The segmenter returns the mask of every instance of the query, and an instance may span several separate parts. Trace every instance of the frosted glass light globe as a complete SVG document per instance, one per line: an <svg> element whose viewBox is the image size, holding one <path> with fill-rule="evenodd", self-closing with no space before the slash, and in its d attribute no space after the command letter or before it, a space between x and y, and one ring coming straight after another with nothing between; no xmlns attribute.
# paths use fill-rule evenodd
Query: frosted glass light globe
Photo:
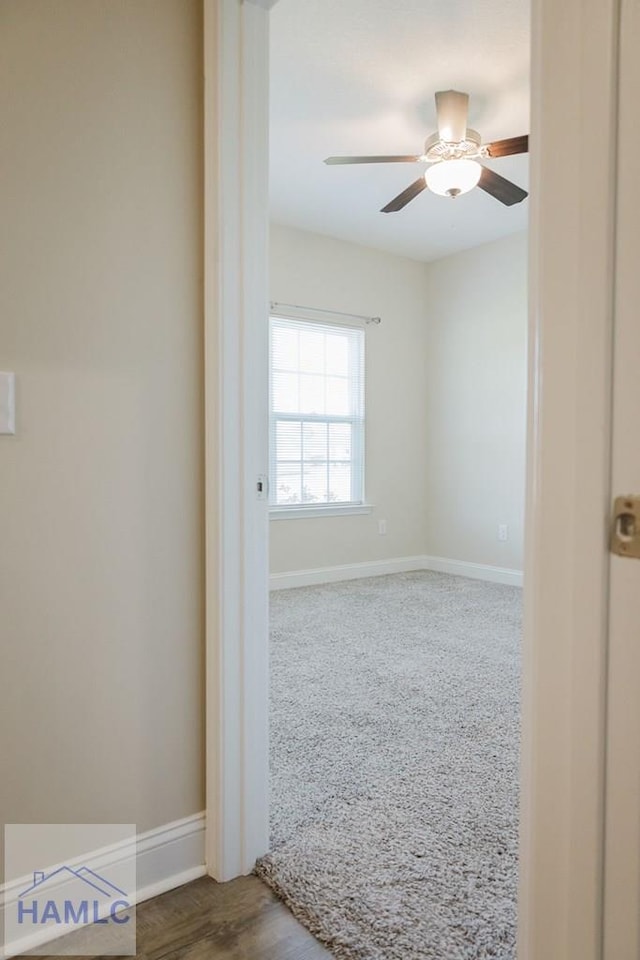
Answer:
<svg viewBox="0 0 640 960"><path fill-rule="evenodd" d="M455 159L453 160L445 160L432 164L425 172L425 181L429 190L439 195L453 197L466 193L477 185L481 175L482 169L481 165L474 160L466 159Z"/></svg>

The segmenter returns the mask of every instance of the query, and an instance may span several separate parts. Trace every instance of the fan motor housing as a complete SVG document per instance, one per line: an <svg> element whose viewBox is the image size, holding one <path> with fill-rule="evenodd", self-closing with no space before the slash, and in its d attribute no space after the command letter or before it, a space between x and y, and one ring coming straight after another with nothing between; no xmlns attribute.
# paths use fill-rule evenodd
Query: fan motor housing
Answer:
<svg viewBox="0 0 640 960"><path fill-rule="evenodd" d="M457 159L474 159L484 155L479 132L467 127L465 139L457 142L449 142L441 140L438 133L432 135L426 140L424 150L424 159L430 162Z"/></svg>

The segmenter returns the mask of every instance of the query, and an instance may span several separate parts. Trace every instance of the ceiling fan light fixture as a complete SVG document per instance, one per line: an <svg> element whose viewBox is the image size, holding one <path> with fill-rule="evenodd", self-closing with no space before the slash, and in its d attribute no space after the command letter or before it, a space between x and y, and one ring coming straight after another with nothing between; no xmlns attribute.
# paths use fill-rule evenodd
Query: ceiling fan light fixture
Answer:
<svg viewBox="0 0 640 960"><path fill-rule="evenodd" d="M432 164L425 172L425 181L430 191L442 196L455 197L470 191L478 184L482 171L481 165L473 159L454 159L445 160Z"/></svg>

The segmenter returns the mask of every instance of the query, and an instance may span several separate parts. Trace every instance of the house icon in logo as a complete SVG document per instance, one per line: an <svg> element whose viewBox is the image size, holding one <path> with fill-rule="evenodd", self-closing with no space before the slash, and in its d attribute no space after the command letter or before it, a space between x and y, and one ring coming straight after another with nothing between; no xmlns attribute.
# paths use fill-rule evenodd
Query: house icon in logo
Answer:
<svg viewBox="0 0 640 960"><path fill-rule="evenodd" d="M19 895L17 902L17 924L35 926L66 924L71 925L102 924L111 922L119 924L127 923L131 916L122 912L131 906L126 892L87 866L76 869L63 865L47 875L44 871L34 871L32 884Z"/></svg>
<svg viewBox="0 0 640 960"><path fill-rule="evenodd" d="M66 866L62 866L48 875L41 871L34 871L33 878L33 884L20 894L20 898L32 893L37 887L39 892L46 886L53 882L57 888L65 879L66 874L70 882L75 877L85 884L104 896L118 896L127 897L126 893L118 887L96 873L88 867L82 867L78 871Z"/></svg>

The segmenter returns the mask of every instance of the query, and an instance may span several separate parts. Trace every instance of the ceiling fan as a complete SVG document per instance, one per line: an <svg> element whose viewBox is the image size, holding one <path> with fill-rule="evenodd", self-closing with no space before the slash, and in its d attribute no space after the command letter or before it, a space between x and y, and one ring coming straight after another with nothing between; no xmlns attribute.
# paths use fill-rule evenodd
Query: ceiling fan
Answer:
<svg viewBox="0 0 640 960"><path fill-rule="evenodd" d="M437 194L454 198L469 191L477 186L507 206L521 202L528 195L526 191L482 164L484 158L496 158L528 152L528 135L499 140L488 144L482 144L480 134L467 126L467 119L469 95L458 91L450 90L435 93L438 130L426 140L423 155L330 157L324 161L328 165L399 162L420 162L429 164L426 172L380 210L385 213L398 212L426 188Z"/></svg>

